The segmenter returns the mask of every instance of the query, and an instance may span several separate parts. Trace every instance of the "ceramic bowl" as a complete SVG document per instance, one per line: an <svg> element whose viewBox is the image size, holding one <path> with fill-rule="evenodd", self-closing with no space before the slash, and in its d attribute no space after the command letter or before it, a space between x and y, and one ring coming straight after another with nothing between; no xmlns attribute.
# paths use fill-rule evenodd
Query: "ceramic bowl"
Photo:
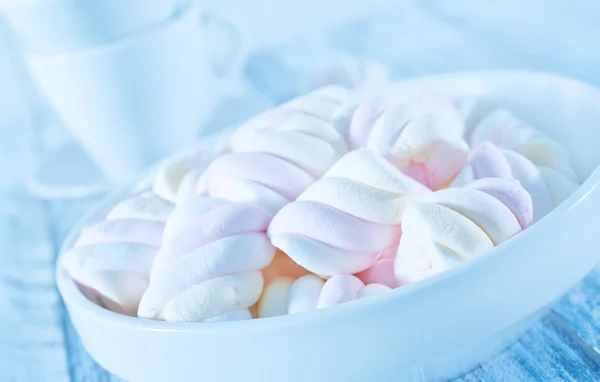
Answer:
<svg viewBox="0 0 600 382"><path fill-rule="evenodd" d="M512 342L549 309L550 305L593 269L600 260L600 245L597 239L597 217L600 212L600 149L600 90L568 78L533 72L494 71L456 74L415 79L391 85L387 90L397 94L408 93L424 87L437 89L453 97L482 97L509 108L562 142L570 153L577 173L584 182L566 201L530 228L479 258L447 272L378 296L308 313L248 321L213 323L170 323L125 317L104 309L87 300L62 268L57 269L58 286L77 330L91 356L109 371L131 381L236 381L249 380L272 381L352 381L445 380L464 373L489 358ZM101 219L116 198L89 216L82 224ZM81 224L66 242L62 253L72 245Z"/></svg>

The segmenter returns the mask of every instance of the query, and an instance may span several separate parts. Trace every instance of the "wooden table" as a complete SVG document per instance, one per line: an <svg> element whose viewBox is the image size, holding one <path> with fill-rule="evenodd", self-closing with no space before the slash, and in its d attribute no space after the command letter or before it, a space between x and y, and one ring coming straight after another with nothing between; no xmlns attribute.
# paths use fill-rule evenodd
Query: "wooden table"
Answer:
<svg viewBox="0 0 600 382"><path fill-rule="evenodd" d="M402 6L403 12L384 15L377 27L357 22L335 30L329 38L346 50L358 52L390 63L396 77L496 67L532 68L563 73L600 85L600 51L596 45L600 33L600 2L520 1L485 2L481 1L448 1L411 2ZM59 246L74 223L98 198L91 198L74 201L43 201L30 196L25 186L26 178L56 141L51 130L38 128L36 121L19 125L0 126L0 381L118 381L100 367L87 354L71 324L54 284L54 263ZM571 290L538 325L493 360L480 366L460 379L466 381L502 380L507 381L600 381L600 272L596 271Z"/></svg>

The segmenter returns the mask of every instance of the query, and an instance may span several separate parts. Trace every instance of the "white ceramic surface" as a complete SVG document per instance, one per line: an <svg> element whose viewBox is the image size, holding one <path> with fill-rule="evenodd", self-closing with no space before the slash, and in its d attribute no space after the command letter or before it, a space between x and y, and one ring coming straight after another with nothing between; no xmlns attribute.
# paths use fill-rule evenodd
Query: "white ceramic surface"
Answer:
<svg viewBox="0 0 600 382"><path fill-rule="evenodd" d="M71 54L50 56L28 55L26 60L34 78L59 117L94 161L112 182L121 183L130 179L151 164L197 138L201 122L209 113L219 98L221 81L214 69L207 47L210 37L199 24L196 9L188 5L176 13L174 17L156 27L114 42Z"/></svg>
<svg viewBox="0 0 600 382"><path fill-rule="evenodd" d="M242 322L207 323L169 323L124 317L103 309L88 301L62 269L57 268L57 282L70 314L87 350L106 369L130 381L236 381L249 380L272 381L353 381L444 380L466 372L513 341L548 309L549 305L592 270L600 260L600 245L597 239L597 217L600 212L600 150L596 147L600 141L600 90L567 78L532 72L501 71L456 74L418 79L395 84L389 88L397 94L425 87L434 88L454 97L481 96L511 109L561 141L570 152L577 172L585 182L572 196L532 227L479 258L447 272L382 295L308 313ZM88 217L87 221L101 219L114 199ZM63 250L70 247L77 235L78 226L67 241Z"/></svg>
<svg viewBox="0 0 600 382"><path fill-rule="evenodd" d="M4 0L3 9L8 21L19 37L25 49L38 54L52 54L70 52L110 41L168 19L175 12L177 5L184 2L184 0L65 0Z"/></svg>

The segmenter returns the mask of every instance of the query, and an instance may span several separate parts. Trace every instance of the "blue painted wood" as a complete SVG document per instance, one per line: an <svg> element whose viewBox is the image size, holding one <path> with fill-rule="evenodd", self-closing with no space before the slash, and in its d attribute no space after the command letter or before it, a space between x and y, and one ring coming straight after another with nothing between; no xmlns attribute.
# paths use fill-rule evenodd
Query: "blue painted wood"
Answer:
<svg viewBox="0 0 600 382"><path fill-rule="evenodd" d="M35 164L37 156L33 144L32 133L28 128L25 120L18 123L0 126L0 235L0 381L68 381L67 366L67 355L65 351L62 319L64 313L54 283L54 246L48 229L49 221L43 203L27 195L21 186L25 179L23 174L31 170Z"/></svg>
<svg viewBox="0 0 600 382"><path fill-rule="evenodd" d="M0 369L2 378L9 376L8 380L23 381L43 380L47 378L58 381L68 381L65 374L67 358L64 348L61 302L54 286L53 268L54 260L53 246L48 234L43 204L15 190L0 192L0 257L0 316Z"/></svg>
<svg viewBox="0 0 600 382"><path fill-rule="evenodd" d="M555 315L551 314L538 325L520 338L518 342L491 361L479 367L456 381L494 381L498 380L515 381L591 381L600 380L600 364L597 357L590 354L582 349L578 340L569 336L563 329L562 324Z"/></svg>
<svg viewBox="0 0 600 382"><path fill-rule="evenodd" d="M551 314L547 318L543 319L541 323L520 338L518 342L491 361L481 366L465 376L457 379L457 381L495 381L499 380L514 381L594 381L600 379L600 363L583 350L578 342L566 334L561 328L561 324L556 322L556 317Z"/></svg>
<svg viewBox="0 0 600 382"><path fill-rule="evenodd" d="M557 304L553 311L565 321L569 323L570 328L595 352L600 354L600 268L597 268L595 272L578 285L566 296Z"/></svg>
<svg viewBox="0 0 600 382"><path fill-rule="evenodd" d="M86 351L67 314L64 314L62 322L65 339L64 344L65 350L69 356L67 367L69 377L73 381L116 382L117 378L114 378L94 361ZM101 196L73 201L53 201L47 203L48 215L54 223L52 227L52 236L57 252L71 229L83 216L88 210L101 200Z"/></svg>

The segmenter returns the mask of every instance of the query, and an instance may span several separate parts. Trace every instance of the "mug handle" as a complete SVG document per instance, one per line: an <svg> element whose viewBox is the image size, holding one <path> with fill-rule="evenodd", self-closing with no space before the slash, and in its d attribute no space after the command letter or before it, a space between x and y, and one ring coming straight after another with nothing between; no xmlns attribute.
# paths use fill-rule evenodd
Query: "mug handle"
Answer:
<svg viewBox="0 0 600 382"><path fill-rule="evenodd" d="M246 59L243 40L236 26L231 22L221 17L210 11L200 12L199 20L200 31L208 33L205 37L211 60L211 65L214 73L223 80L240 74Z"/></svg>

